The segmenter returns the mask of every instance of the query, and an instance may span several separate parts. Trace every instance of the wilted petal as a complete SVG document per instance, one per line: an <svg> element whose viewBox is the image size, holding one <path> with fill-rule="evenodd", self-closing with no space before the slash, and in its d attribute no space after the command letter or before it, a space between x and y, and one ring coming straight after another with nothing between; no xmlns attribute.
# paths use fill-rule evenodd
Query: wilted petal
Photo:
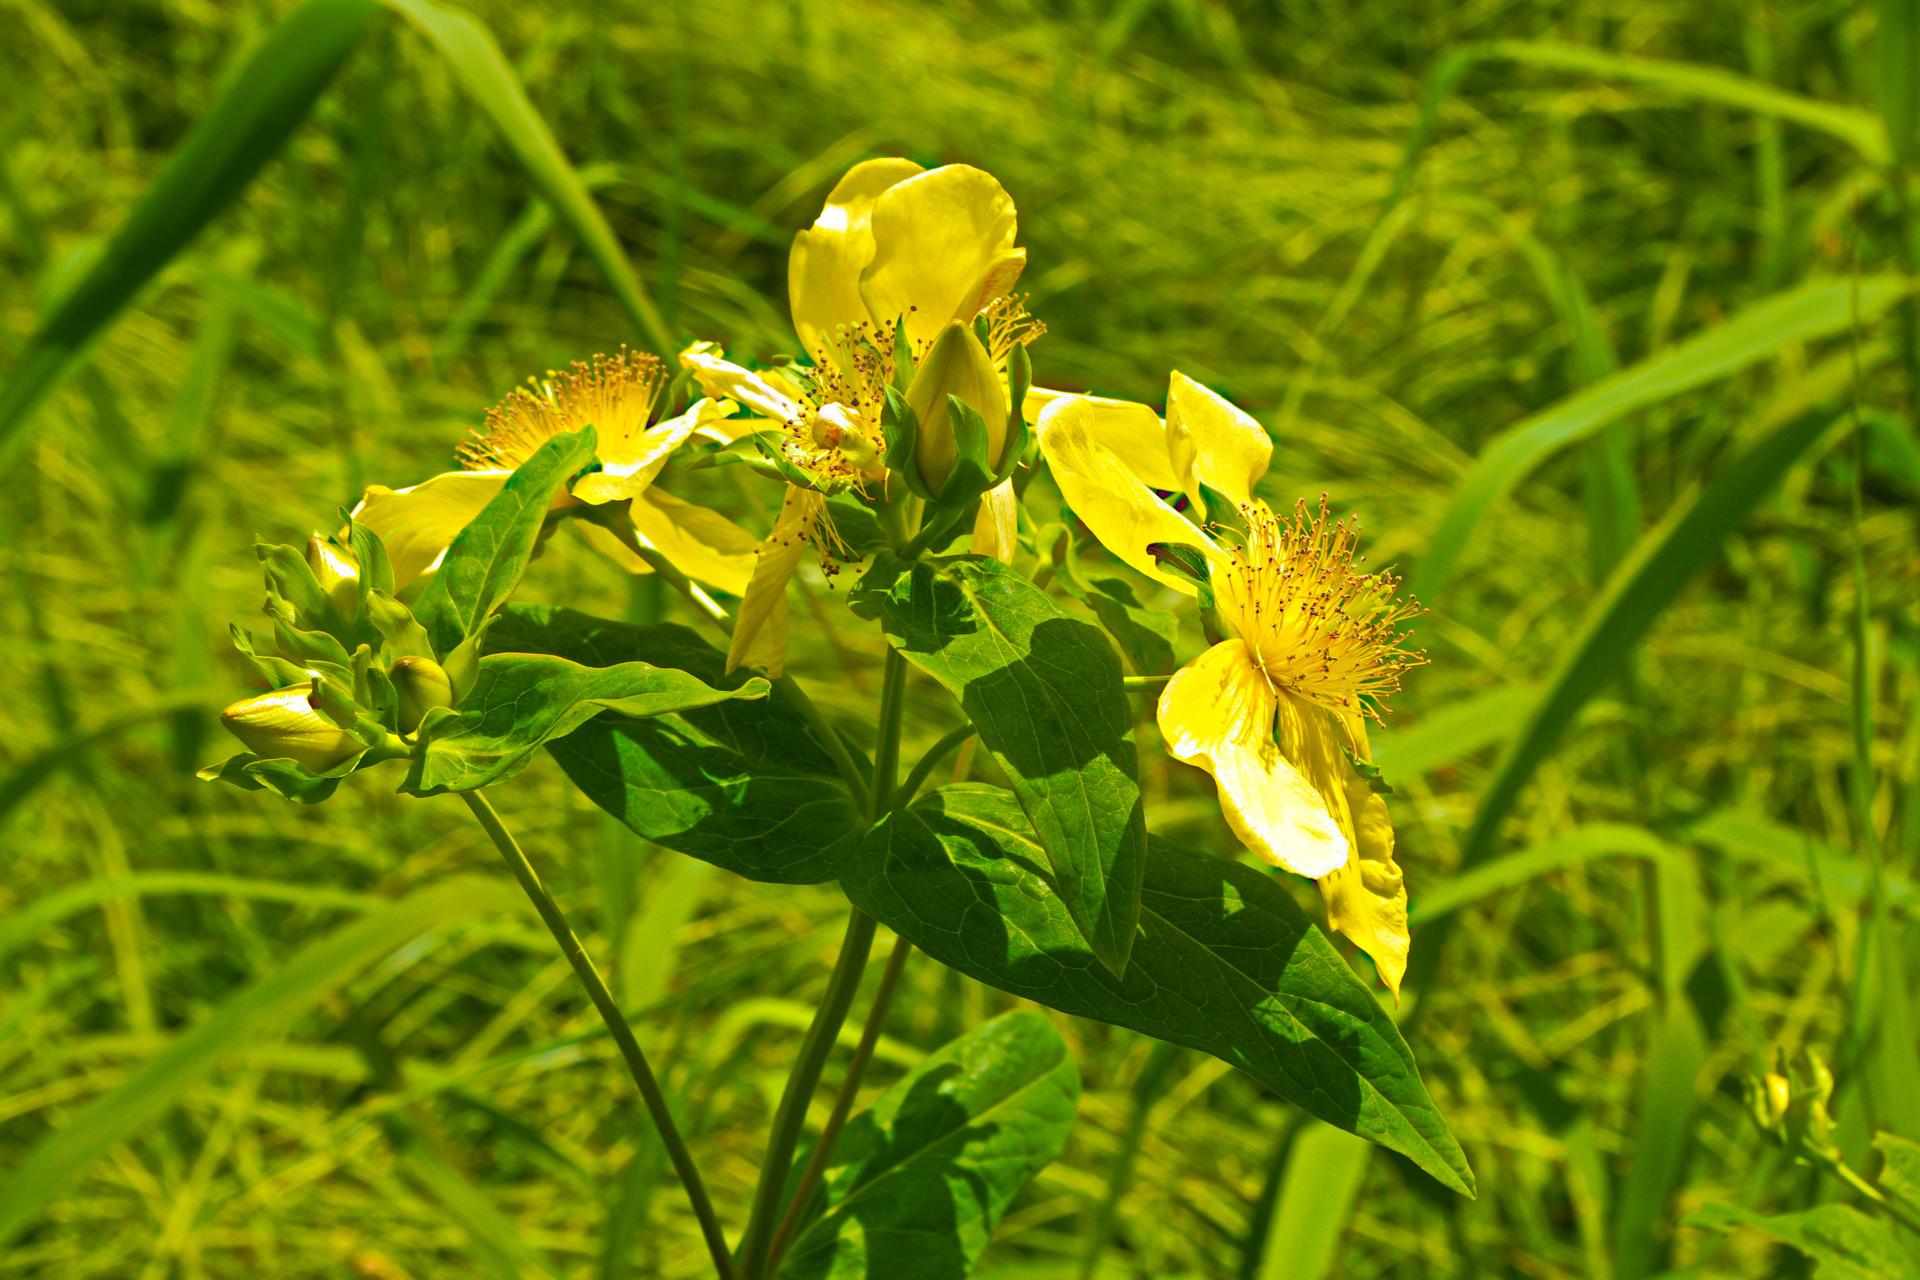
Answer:
<svg viewBox="0 0 1920 1280"><path fill-rule="evenodd" d="M1177 492L1183 488L1169 461L1166 432L1160 417L1150 406L1136 402L1093 396L1073 396L1086 404L1095 416L1094 436L1113 452L1146 487L1164 492ZM1048 404L1074 394L1034 386L1023 401L1023 413L1028 423L1036 423Z"/></svg>
<svg viewBox="0 0 1920 1280"><path fill-rule="evenodd" d="M970 553L991 557L1011 565L1017 545L1017 500L1013 491L1013 482L1010 478L982 495L969 548Z"/></svg>
<svg viewBox="0 0 1920 1280"><path fill-rule="evenodd" d="M1331 927L1347 936L1373 959L1377 972L1397 1000L1409 953L1408 901L1402 873L1394 859L1394 837L1384 797L1373 792L1363 777L1349 767L1344 780L1354 845L1346 864L1318 880ZM1360 743L1364 749L1365 733L1360 729Z"/></svg>
<svg viewBox="0 0 1920 1280"><path fill-rule="evenodd" d="M596 505L636 497L648 488L672 455L691 435L721 415L722 407L715 400L702 398L682 414L654 425L619 449L618 454L603 450L600 458L602 470L581 477L572 487L572 496L580 501Z"/></svg>
<svg viewBox="0 0 1920 1280"><path fill-rule="evenodd" d="M781 386L787 381L760 374L724 359L717 345L712 343L696 343L680 355L681 364L693 372L702 389L703 395L715 401L729 399L740 402L762 416L785 422L804 415L803 407Z"/></svg>
<svg viewBox="0 0 1920 1280"><path fill-rule="evenodd" d="M1178 478L1178 485L1201 510L1205 509L1200 489L1203 482L1239 504L1250 503L1253 486L1269 467L1273 448L1271 438L1256 420L1211 390L1176 371L1171 374L1165 429L1166 453Z"/></svg>
<svg viewBox="0 0 1920 1280"><path fill-rule="evenodd" d="M967 165L948 165L902 181L881 193L870 214L874 254L862 277L860 291L872 320L884 333L902 316L917 352L926 350L951 320L970 322L983 306L1008 292L1024 267L1025 251L1014 247L1017 214L1012 199L991 175Z"/></svg>
<svg viewBox="0 0 1920 1280"><path fill-rule="evenodd" d="M397 491L380 485L369 486L351 516L382 539L395 576L395 590L402 589L436 567L453 540L503 487L510 470L477 470L443 473L417 485Z"/></svg>
<svg viewBox="0 0 1920 1280"><path fill-rule="evenodd" d="M1158 722L1170 756L1208 771L1215 779L1224 816L1242 845L1273 864L1300 875L1317 878L1341 868L1349 858L1349 843L1320 791L1284 754L1274 735L1275 714L1280 698L1252 662L1243 641L1230 640L1214 646L1174 675L1158 700Z"/></svg>
<svg viewBox="0 0 1920 1280"><path fill-rule="evenodd" d="M789 486L774 528L758 549L756 562L742 598L728 654L728 672L746 664L762 668L771 677L778 677L784 665L787 617L786 585L795 571L824 510L824 494Z"/></svg>
<svg viewBox="0 0 1920 1280"><path fill-rule="evenodd" d="M868 160L851 168L835 186L814 226L796 235L789 261L789 289L793 323L806 351L817 360L839 326L853 327L870 319L860 291L860 276L875 254L870 221L874 203L884 191L924 171L921 166L899 157Z"/></svg>
<svg viewBox="0 0 1920 1280"><path fill-rule="evenodd" d="M1146 548L1155 543L1171 543L1207 547L1207 541L1198 529L1158 498L1103 440L1101 415L1081 396L1056 399L1040 415L1036 431L1055 483L1069 506L1109 551L1139 572L1190 595L1198 594L1192 582L1161 569Z"/></svg>

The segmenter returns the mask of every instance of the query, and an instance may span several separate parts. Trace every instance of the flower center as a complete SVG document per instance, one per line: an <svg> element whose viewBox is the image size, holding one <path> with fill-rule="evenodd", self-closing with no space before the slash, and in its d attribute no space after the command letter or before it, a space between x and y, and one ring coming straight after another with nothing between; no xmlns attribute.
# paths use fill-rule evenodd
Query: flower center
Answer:
<svg viewBox="0 0 1920 1280"><path fill-rule="evenodd" d="M1409 634L1395 628L1421 611L1414 601L1393 599L1399 583L1392 575L1359 573L1352 551L1358 523L1330 520L1323 498L1318 514L1310 517L1303 501L1285 521L1258 503L1239 508L1248 528L1244 549L1231 553L1232 567L1214 579L1220 612L1246 643L1254 662L1274 685L1327 708L1377 717L1378 701L1398 689L1402 671L1425 661L1424 653L1400 647Z"/></svg>
<svg viewBox="0 0 1920 1280"><path fill-rule="evenodd" d="M665 379L661 361L649 354L632 352L623 347L615 356L595 355L590 363L575 361L568 372L549 371L546 379L529 379L529 385L514 390L486 414L484 429L473 432L456 452L462 467L469 470L513 470L528 460L548 439L594 424L603 448L609 441L634 439L644 432Z"/></svg>

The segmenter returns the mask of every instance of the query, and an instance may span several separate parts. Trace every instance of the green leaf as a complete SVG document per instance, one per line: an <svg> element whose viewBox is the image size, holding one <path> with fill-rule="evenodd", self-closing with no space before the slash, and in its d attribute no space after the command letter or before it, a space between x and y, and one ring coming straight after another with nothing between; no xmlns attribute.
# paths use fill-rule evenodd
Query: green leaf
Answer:
<svg viewBox="0 0 1920 1280"><path fill-rule="evenodd" d="M1474 530L1489 508L1554 451L1588 437L1629 413L1740 371L1786 346L1845 332L1855 319L1855 288L1859 322L1868 323L1907 293L1907 285L1897 276L1815 280L1750 305L1725 321L1609 377L1604 378L1501 433L1485 447L1464 479L1413 574L1412 593L1433 605Z"/></svg>
<svg viewBox="0 0 1920 1280"><path fill-rule="evenodd" d="M1903 1201L1911 1208L1920 1210L1920 1144L1890 1132L1882 1131L1874 1135L1873 1144L1882 1154L1884 1163L1877 1180L1882 1191Z"/></svg>
<svg viewBox="0 0 1920 1280"><path fill-rule="evenodd" d="M401 14L439 51L470 98L490 118L532 182L597 265L624 309L669 368L673 368L679 351L673 337L579 173L573 167L488 29L470 14L426 0L382 0Z"/></svg>
<svg viewBox="0 0 1920 1280"><path fill-rule="evenodd" d="M275 27L252 53L122 224L78 285L59 302L28 342L0 394L0 458L8 454L27 418L140 289L236 198L305 117L379 9L369 0L310 0Z"/></svg>
<svg viewBox="0 0 1920 1280"><path fill-rule="evenodd" d="M1124 973L1135 930L1146 839L1129 705L1118 660L1102 634L998 561L969 558L933 565L882 560L855 593L855 609L882 622L889 644L952 692L1011 781L1057 880L1063 901L1100 962L1116 973Z"/></svg>
<svg viewBox="0 0 1920 1280"><path fill-rule="evenodd" d="M1110 1022L1213 1054L1238 1067L1320 1119L1406 1155L1444 1185L1471 1195L1474 1175L1420 1080L1414 1059L1386 1011L1280 883L1253 867L1192 853L1154 837L1148 859L1133 959L1123 977L1096 963L1044 865L1044 856L1012 796L996 788L963 784L941 789L884 819L840 866L847 897L932 956L980 981L1071 1014Z"/></svg>
<svg viewBox="0 0 1920 1280"><path fill-rule="evenodd" d="M963 1280L975 1267L1007 1205L1037 1172L1063 1151L1076 1119L1080 1078L1075 1058L1045 1016L1018 1010L995 1019L930 1056L848 1123L831 1157L823 1211L798 1233L779 1270L781 1280Z"/></svg>
<svg viewBox="0 0 1920 1280"><path fill-rule="evenodd" d="M1920 0L1880 0L1873 42L1875 46L1876 94L1894 162L1903 162L1911 156L1920 126Z"/></svg>
<svg viewBox="0 0 1920 1280"><path fill-rule="evenodd" d="M442 658L480 631L514 590L535 547L544 520L562 486L592 461L597 443L595 428L589 425L577 432L555 436L544 444L506 480L501 492L453 540L438 570L412 610Z"/></svg>
<svg viewBox="0 0 1920 1280"><path fill-rule="evenodd" d="M140 1129L153 1124L229 1055L298 1018L367 964L424 931L485 914L525 909L526 903L514 886L498 881L463 876L423 888L307 946L280 967L227 1001L212 1015L168 1045L128 1079L95 1100L35 1145L0 1185L0 1246L34 1221L49 1202L64 1194L93 1161Z"/></svg>
<svg viewBox="0 0 1920 1280"><path fill-rule="evenodd" d="M1463 845L1461 867L1470 868L1490 855L1495 834L1525 784L1581 708L1620 667L1663 610L1715 555L1724 537L1742 525L1754 505L1831 424L1811 414L1782 426L1755 444L1693 500L1680 500L1662 523L1644 536L1588 611L1578 632L1562 651L1555 673L1546 682L1523 729L1507 746L1482 797L1475 821Z"/></svg>
<svg viewBox="0 0 1920 1280"><path fill-rule="evenodd" d="M776 693L766 699L727 701L696 710L639 721L597 718L548 748L568 776L590 799L647 839L755 880L779 883L816 883L834 879L832 849L857 840L864 824L831 756L813 739L807 722ZM555 607L508 606L487 636L489 650L554 654L593 667L635 661L686 671L716 689L740 687L748 673L724 674L725 655L682 626L634 627Z"/></svg>
<svg viewBox="0 0 1920 1280"><path fill-rule="evenodd" d="M769 685L757 677L730 691L713 688L685 672L634 661L599 669L549 655L506 653L481 658L476 684L456 709L442 708L429 712L419 731L420 744L401 790L422 796L472 790L519 773L540 745L567 736L605 710L636 719L698 708L733 698L765 698Z"/></svg>
<svg viewBox="0 0 1920 1280"><path fill-rule="evenodd" d="M1682 1219L1685 1225L1728 1233L1738 1226L1753 1227L1813 1258L1819 1280L1920 1280L1920 1269L1916 1269L1889 1225L1844 1204L1824 1204L1803 1212L1769 1216L1726 1205L1708 1205Z"/></svg>
<svg viewBox="0 0 1920 1280"><path fill-rule="evenodd" d="M1178 631L1178 617L1170 612L1145 608L1140 603L1131 585L1119 578L1100 578L1087 581L1088 590L1082 598L1117 645L1137 676L1154 676L1170 674L1174 666L1174 646Z"/></svg>

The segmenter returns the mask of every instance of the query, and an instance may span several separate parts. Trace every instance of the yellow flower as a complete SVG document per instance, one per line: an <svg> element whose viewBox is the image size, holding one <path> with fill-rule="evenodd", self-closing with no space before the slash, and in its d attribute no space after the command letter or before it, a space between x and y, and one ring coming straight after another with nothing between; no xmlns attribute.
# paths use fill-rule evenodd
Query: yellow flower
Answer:
<svg viewBox="0 0 1920 1280"><path fill-rule="evenodd" d="M514 391L487 413L485 425L457 450L462 467L402 490L370 485L353 516L383 538L399 588L436 569L453 539L501 489L507 477L549 439L591 424L596 428L601 469L582 476L556 500L556 508L581 503L595 505L626 502L638 544L658 553L688 576L734 595L745 593L756 540L719 514L650 487L676 448L725 414L725 407L703 400L678 417L648 425L665 378L657 358L624 350L612 357L601 356ZM580 527L590 543L630 573L652 572L648 565L604 525L582 521Z"/></svg>
<svg viewBox="0 0 1920 1280"><path fill-rule="evenodd" d="M1172 677L1158 703L1158 723L1170 754L1213 775L1226 821L1242 844L1272 864L1319 881L1332 926L1368 953L1396 998L1408 951L1406 895L1385 802L1374 788L1365 722L1420 656L1403 649L1397 627L1418 609L1394 598L1395 578L1358 571L1352 554L1355 526L1298 508L1291 518L1279 518L1250 492L1271 461L1272 443L1256 421L1208 389L1175 372L1159 449L1152 448L1149 408L1117 402L1058 397L1040 413L1037 431L1053 476L1069 506L1110 551L1137 570L1193 596L1202 592L1193 580L1163 568L1149 548L1158 544L1196 547L1206 562L1212 618L1223 638ZM1161 496L1178 495L1216 521L1202 530Z"/></svg>
<svg viewBox="0 0 1920 1280"><path fill-rule="evenodd" d="M680 356L710 398L734 400L773 425L781 458L808 483L790 488L774 529L764 542L737 619L729 666L757 665L777 676L785 658L785 586L809 543L830 559L835 542L824 496L885 481L881 412L886 387L895 384L895 323L904 331L912 359L923 360L949 325L987 317L986 351L1001 379L1013 346L1030 341L1042 331L1008 294L1025 264L1025 250L1013 246L1017 228L1014 202L990 174L962 164L927 171L905 159L887 158L857 164L836 184L814 226L797 234L788 265L793 324L810 362L756 371L728 361L717 344L697 343ZM1014 527L1011 489L986 495L975 528L973 550L1010 559Z"/></svg>

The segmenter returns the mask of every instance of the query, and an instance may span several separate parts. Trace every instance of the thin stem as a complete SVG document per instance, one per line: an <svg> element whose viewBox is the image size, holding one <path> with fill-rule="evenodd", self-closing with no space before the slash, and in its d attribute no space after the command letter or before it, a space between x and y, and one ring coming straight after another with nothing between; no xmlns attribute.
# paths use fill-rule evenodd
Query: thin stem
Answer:
<svg viewBox="0 0 1920 1280"><path fill-rule="evenodd" d="M768 1246L782 1202L794 1152L814 1090L852 1002L867 960L876 926L873 918L857 908L852 909L838 960L821 1003L809 1027L775 1115L749 1220L738 1253L742 1280L759 1280L769 1274Z"/></svg>
<svg viewBox="0 0 1920 1280"><path fill-rule="evenodd" d="M550 893L546 889L523 851L490 803L479 791L459 793L497 847L581 981L620 1050L686 1192L721 1280L732 1280L734 1273L726 1239L702 1180L673 1119L662 1092L622 1012Z"/></svg>
<svg viewBox="0 0 1920 1280"><path fill-rule="evenodd" d="M977 732L975 726L969 723L947 733L927 751L895 793L893 807L897 808L911 802L927 778L949 752Z"/></svg>
<svg viewBox="0 0 1920 1280"><path fill-rule="evenodd" d="M912 945L905 937L897 937L882 975L859 1042L829 1118L771 1244L768 1256L768 1274L776 1273L786 1247L804 1215L807 1206L822 1181L837 1140L846 1123L878 1041L886 1013Z"/></svg>
<svg viewBox="0 0 1920 1280"><path fill-rule="evenodd" d="M1169 676L1139 676L1123 677L1123 689L1128 692L1141 693L1157 692L1163 689L1173 677Z"/></svg>
<svg viewBox="0 0 1920 1280"><path fill-rule="evenodd" d="M885 659L872 787L868 812L869 821L875 821L890 809L898 770L900 739L904 721L907 662L897 650L889 647Z"/></svg>
<svg viewBox="0 0 1920 1280"><path fill-rule="evenodd" d="M833 760L858 809L864 813L869 807L869 789L866 777L847 749L839 734L827 723L824 717L802 688L791 676L783 675L772 681L775 693L785 699L807 722L815 737Z"/></svg>

